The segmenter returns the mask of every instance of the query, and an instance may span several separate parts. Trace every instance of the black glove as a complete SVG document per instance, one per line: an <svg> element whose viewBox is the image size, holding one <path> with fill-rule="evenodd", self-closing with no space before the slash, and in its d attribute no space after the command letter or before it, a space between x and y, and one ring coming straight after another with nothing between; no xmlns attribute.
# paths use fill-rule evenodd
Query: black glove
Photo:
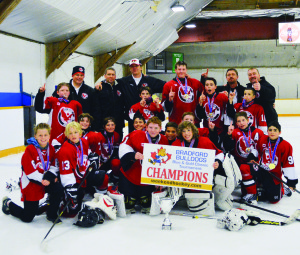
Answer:
<svg viewBox="0 0 300 255"><path fill-rule="evenodd" d="M94 167L93 165L93 170L99 169L100 165L99 167L99 155L95 153L90 153L88 156L89 162L90 160L90 165L92 165L93 163Z"/></svg>
<svg viewBox="0 0 300 255"><path fill-rule="evenodd" d="M70 205L74 210L78 205L77 197L78 195L78 188L79 184L78 183L74 183L76 184L70 185L65 186L65 190L66 196L67 201L70 201Z"/></svg>
<svg viewBox="0 0 300 255"><path fill-rule="evenodd" d="M253 153L250 153L247 157L247 162L250 162L252 160L257 161L257 157L255 157Z"/></svg>
<svg viewBox="0 0 300 255"><path fill-rule="evenodd" d="M43 176L43 180L46 180L50 182L51 183L53 183L54 182L56 177L57 177L56 175L49 171L46 171Z"/></svg>
<svg viewBox="0 0 300 255"><path fill-rule="evenodd" d="M293 180L287 179L287 184L289 187L296 188L296 184L298 183L298 179Z"/></svg>

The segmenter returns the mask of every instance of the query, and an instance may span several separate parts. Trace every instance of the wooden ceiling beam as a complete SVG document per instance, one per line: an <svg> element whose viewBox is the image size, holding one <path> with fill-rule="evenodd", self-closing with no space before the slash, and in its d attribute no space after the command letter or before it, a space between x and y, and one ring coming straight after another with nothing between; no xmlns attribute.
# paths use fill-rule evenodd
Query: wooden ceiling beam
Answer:
<svg viewBox="0 0 300 255"><path fill-rule="evenodd" d="M105 69L114 65L122 55L126 53L136 42L133 43L129 45L114 51L96 56L94 56L94 80L97 81L100 77L104 75Z"/></svg>
<svg viewBox="0 0 300 255"><path fill-rule="evenodd" d="M54 70L59 68L69 57L72 53L74 53L79 46L99 27L100 27L100 23L98 25L90 29L84 31L73 37L68 40L66 40L58 42L50 43L46 43L46 77L48 77Z"/></svg>
<svg viewBox="0 0 300 255"><path fill-rule="evenodd" d="M3 0L1 1L0 2L0 24L4 21L15 8L21 1L22 0Z"/></svg>

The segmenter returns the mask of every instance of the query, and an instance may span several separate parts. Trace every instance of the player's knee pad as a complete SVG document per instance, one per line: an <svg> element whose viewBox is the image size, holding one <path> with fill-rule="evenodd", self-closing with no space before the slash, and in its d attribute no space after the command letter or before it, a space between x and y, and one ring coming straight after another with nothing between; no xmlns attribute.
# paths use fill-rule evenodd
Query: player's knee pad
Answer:
<svg viewBox="0 0 300 255"><path fill-rule="evenodd" d="M115 204L117 208L117 216L120 217L126 217L126 212L124 199L124 195L119 192L111 186L108 189L107 193L109 197L111 197L114 201Z"/></svg>
<svg viewBox="0 0 300 255"><path fill-rule="evenodd" d="M187 203L189 211L195 213L195 214L208 215L213 215L215 214L214 205L214 194L212 193L185 193L185 196Z"/></svg>
<svg viewBox="0 0 300 255"><path fill-rule="evenodd" d="M152 192L152 196L151 203L150 213L149 214L154 216L155 215L159 215L161 213L161 209L160 200L161 198L166 197L167 193L167 190L162 191Z"/></svg>
<svg viewBox="0 0 300 255"><path fill-rule="evenodd" d="M135 207L137 200L134 198L129 196L125 196L125 206L126 210L131 209L133 209Z"/></svg>
<svg viewBox="0 0 300 255"><path fill-rule="evenodd" d="M150 208L151 206L151 195L147 196L141 196L140 199L140 205L144 208Z"/></svg>

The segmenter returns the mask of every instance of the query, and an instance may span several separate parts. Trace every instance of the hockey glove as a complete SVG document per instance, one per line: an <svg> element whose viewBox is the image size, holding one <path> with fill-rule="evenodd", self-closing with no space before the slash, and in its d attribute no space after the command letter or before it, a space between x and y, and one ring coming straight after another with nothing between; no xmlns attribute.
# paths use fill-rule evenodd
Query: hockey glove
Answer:
<svg viewBox="0 0 300 255"><path fill-rule="evenodd" d="M77 199L78 193L78 188L79 184L77 183L76 183L72 185L67 185L65 188L65 190L67 201L71 200L70 201L70 207L75 210L78 205Z"/></svg>
<svg viewBox="0 0 300 255"><path fill-rule="evenodd" d="M46 171L43 176L43 180L46 180L50 182L51 183L53 183L54 182L56 177L57 177L56 175L49 171Z"/></svg>

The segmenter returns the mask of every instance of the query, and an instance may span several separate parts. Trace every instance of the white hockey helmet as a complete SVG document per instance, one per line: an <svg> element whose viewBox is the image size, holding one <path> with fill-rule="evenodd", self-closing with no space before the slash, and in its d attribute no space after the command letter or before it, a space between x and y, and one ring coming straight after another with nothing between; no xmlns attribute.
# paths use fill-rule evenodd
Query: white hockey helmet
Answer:
<svg viewBox="0 0 300 255"><path fill-rule="evenodd" d="M220 219L218 219L218 227L222 228L226 228L225 227L231 231L237 231L241 229L246 225L248 221L248 217L245 212L245 211L237 209L232 209L225 211L222 218Z"/></svg>

